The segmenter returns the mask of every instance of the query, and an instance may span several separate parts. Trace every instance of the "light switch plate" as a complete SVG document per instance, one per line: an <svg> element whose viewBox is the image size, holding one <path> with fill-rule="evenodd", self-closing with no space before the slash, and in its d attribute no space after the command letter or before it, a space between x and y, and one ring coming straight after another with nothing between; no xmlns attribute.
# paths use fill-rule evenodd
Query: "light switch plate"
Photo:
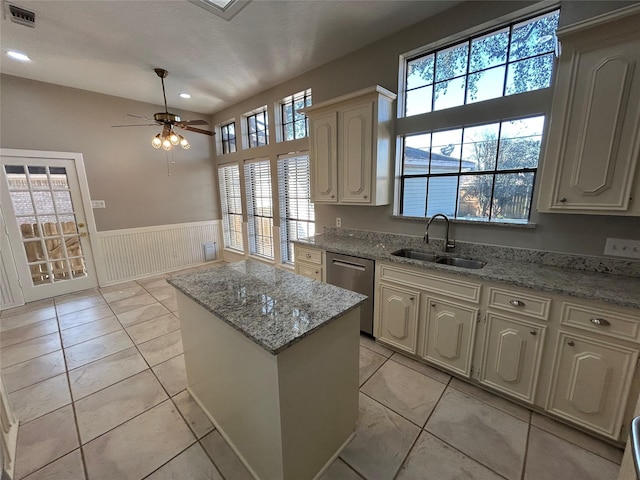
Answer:
<svg viewBox="0 0 640 480"><path fill-rule="evenodd" d="M604 253L606 255L630 258L635 258L640 259L640 240L621 239L611 238L607 238Z"/></svg>
<svg viewBox="0 0 640 480"><path fill-rule="evenodd" d="M91 203L92 208L96 209L97 208L106 208L106 204L104 200L92 200Z"/></svg>

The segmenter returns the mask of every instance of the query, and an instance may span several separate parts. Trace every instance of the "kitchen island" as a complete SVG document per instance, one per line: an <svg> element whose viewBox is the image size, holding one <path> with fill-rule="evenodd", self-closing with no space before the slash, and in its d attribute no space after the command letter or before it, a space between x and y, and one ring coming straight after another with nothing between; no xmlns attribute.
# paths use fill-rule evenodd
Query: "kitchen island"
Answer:
<svg viewBox="0 0 640 480"><path fill-rule="evenodd" d="M301 480L317 478L333 461L353 436L358 412L359 305L365 300L365 296L290 273L256 261L247 260L197 272L172 277L167 281L177 289L178 306L183 338L188 390L255 478L263 480Z"/></svg>

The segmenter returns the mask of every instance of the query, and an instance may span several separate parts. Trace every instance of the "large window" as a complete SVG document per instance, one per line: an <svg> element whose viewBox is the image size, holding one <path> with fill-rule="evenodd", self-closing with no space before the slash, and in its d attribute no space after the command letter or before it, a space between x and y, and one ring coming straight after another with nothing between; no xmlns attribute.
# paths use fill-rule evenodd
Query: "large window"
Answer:
<svg viewBox="0 0 640 480"><path fill-rule="evenodd" d="M518 21L440 48L406 58L403 66L404 92L400 117L420 116L415 119L400 118L398 124L401 143L399 169L399 203L394 210L403 217L430 217L437 213L443 213L454 218L487 222L528 223L546 113L550 109L554 56L559 9L535 17ZM475 104L482 101L482 108Z"/></svg>
<svg viewBox="0 0 640 480"><path fill-rule="evenodd" d="M249 246L250 254L274 260L273 231L273 209L270 164L269 159L245 162L245 171Z"/></svg>
<svg viewBox="0 0 640 480"><path fill-rule="evenodd" d="M221 153L223 154L232 153L236 152L236 143L235 124L233 121L226 124L220 126L220 131Z"/></svg>
<svg viewBox="0 0 640 480"><path fill-rule="evenodd" d="M315 232L315 225L314 206L310 199L309 160L308 154L283 156L278 159L278 178L280 213L280 229L281 259L282 263L294 264L294 255L293 240L313 236Z"/></svg>
<svg viewBox="0 0 640 480"><path fill-rule="evenodd" d="M298 111L311 105L311 89L306 90L284 98L280 103L280 111L282 127L282 141L288 141L308 137L308 121L307 116Z"/></svg>
<svg viewBox="0 0 640 480"><path fill-rule="evenodd" d="M224 247L240 251L244 251L242 229L242 203L240 185L239 169L237 164L220 167L218 171L221 203L223 227L224 239Z"/></svg>
<svg viewBox="0 0 640 480"><path fill-rule="evenodd" d="M266 145L269 143L268 132L268 116L267 107L265 106L257 110L249 113L244 116L246 124L247 140L247 148L252 148Z"/></svg>

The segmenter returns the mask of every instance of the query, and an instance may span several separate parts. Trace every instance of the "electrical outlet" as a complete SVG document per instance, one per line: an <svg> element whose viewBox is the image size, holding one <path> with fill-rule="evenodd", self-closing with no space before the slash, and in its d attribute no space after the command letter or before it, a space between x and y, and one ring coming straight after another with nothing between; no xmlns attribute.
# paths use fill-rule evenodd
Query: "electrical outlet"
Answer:
<svg viewBox="0 0 640 480"><path fill-rule="evenodd" d="M106 205L104 200L91 200L91 204L92 208L106 208Z"/></svg>
<svg viewBox="0 0 640 480"><path fill-rule="evenodd" d="M341 227L341 219L340 217L336 217L336 227Z"/></svg>
<svg viewBox="0 0 640 480"><path fill-rule="evenodd" d="M640 240L621 239L611 238L607 238L604 253L606 255L640 259Z"/></svg>

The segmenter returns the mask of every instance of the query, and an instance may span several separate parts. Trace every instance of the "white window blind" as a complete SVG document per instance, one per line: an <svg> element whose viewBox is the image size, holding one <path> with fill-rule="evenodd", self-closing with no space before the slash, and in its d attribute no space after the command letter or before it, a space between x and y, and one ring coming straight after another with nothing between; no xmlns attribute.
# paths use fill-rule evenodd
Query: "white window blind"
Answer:
<svg viewBox="0 0 640 480"><path fill-rule="evenodd" d="M315 232L315 223L314 207L310 197L310 167L308 154L299 154L279 157L277 166L278 170L279 201L280 209L280 233L281 259L282 263L293 264L294 260L293 240L313 236Z"/></svg>
<svg viewBox="0 0 640 480"><path fill-rule="evenodd" d="M240 185L239 168L237 164L222 166L218 170L221 204L224 238L224 247L240 251L244 251L242 231L242 205Z"/></svg>
<svg viewBox="0 0 640 480"><path fill-rule="evenodd" d="M247 210L249 245L250 254L274 260L273 231L273 209L270 166L269 160L260 160L245 163L245 171L247 202Z"/></svg>

